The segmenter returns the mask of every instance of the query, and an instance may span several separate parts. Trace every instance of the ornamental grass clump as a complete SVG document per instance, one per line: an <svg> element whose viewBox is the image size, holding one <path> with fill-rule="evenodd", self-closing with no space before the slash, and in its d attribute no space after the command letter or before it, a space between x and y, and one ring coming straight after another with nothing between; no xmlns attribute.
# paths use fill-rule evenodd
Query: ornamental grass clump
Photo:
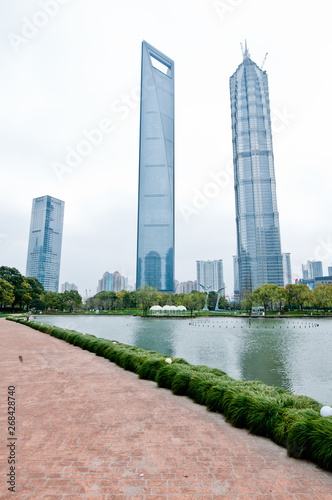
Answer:
<svg viewBox="0 0 332 500"><path fill-rule="evenodd" d="M73 335L73 332L67 331L64 330L58 327L51 327L48 332L51 336L65 340L68 342L71 335ZM77 334L77 332L74 333Z"/></svg>
<svg viewBox="0 0 332 500"><path fill-rule="evenodd" d="M269 437L272 434L275 423L280 407L275 399L270 397L264 397L256 395L255 396L249 395L247 403L246 428L253 434Z"/></svg>
<svg viewBox="0 0 332 500"><path fill-rule="evenodd" d="M293 423L290 427L287 438L287 449L290 456L298 458L303 458L312 460L326 470L332 471L332 417L323 418L313 410L307 410L307 414L303 415L305 410L302 410L302 418L295 418Z"/></svg>
<svg viewBox="0 0 332 500"><path fill-rule="evenodd" d="M105 357L104 355L107 349L109 348L110 344L109 340L99 339L95 346L95 350L94 351L96 355L101 357Z"/></svg>
<svg viewBox="0 0 332 500"><path fill-rule="evenodd" d="M206 404L209 411L218 412L224 414L225 408L224 400L224 396L229 389L232 383L231 380L221 379L218 383L209 390L206 396Z"/></svg>
<svg viewBox="0 0 332 500"><path fill-rule="evenodd" d="M197 403L197 404L206 405L207 395L209 390L219 382L219 377L209 372L205 372L201 371L201 372L192 373L189 382L187 390L187 395Z"/></svg>
<svg viewBox="0 0 332 500"><path fill-rule="evenodd" d="M150 356L144 351L140 349L136 348L127 348L129 349L119 351L116 357L116 363L122 368L133 372L138 373L140 367Z"/></svg>
<svg viewBox="0 0 332 500"><path fill-rule="evenodd" d="M178 373L182 373L188 364L189 363L181 363L183 362L177 363L175 359L171 365L166 365L158 370L156 381L159 387L166 388L172 390L172 385L175 377Z"/></svg>
<svg viewBox="0 0 332 500"><path fill-rule="evenodd" d="M173 393L174 394L183 396L187 395L188 391L188 388L192 375L193 377L194 371L189 367L184 366L176 372L172 382L171 389Z"/></svg>
<svg viewBox="0 0 332 500"><path fill-rule="evenodd" d="M221 370L217 369L218 368L213 368L203 365L190 365L190 366L194 371L212 374L216 376L221 377L226 376L227 374Z"/></svg>
<svg viewBox="0 0 332 500"><path fill-rule="evenodd" d="M158 370L165 366L165 358L160 356L155 356L157 355L153 354L146 359L138 369L137 373L139 378L156 381Z"/></svg>
<svg viewBox="0 0 332 500"><path fill-rule="evenodd" d="M76 346L80 347L84 350L95 353L96 355L96 351L103 346L105 344L98 339L85 336L82 335L81 338L77 339L74 344Z"/></svg>

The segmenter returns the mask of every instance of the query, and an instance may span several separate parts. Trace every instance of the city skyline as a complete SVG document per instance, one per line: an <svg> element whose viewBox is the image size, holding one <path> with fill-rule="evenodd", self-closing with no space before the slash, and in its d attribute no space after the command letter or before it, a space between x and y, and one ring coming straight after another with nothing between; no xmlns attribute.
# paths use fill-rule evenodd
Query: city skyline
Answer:
<svg viewBox="0 0 332 500"><path fill-rule="evenodd" d="M131 0L122 6L112 1L96 0L93 5L85 0L59 5L58 13L43 26L28 30L27 22L35 22L41 9L38 1L19 0L14 4L7 4L0 20L3 35L1 48L3 67L1 110L2 114L0 158L3 190L1 198L0 253L2 263L25 273L31 201L45 191L66 202L66 219L64 229L60 281L78 284L81 295L85 289L95 290L97 281L106 269L116 269L135 283L138 164L140 52L142 39L146 40L176 61L177 68L175 113L176 173L175 278L181 282L195 279L195 260L223 258L225 282L230 296L233 285L232 257L236 248L235 213L229 90L229 78L241 57L240 44L246 37L253 58L259 65L268 51L264 68L269 75L272 126L282 250L291 253L293 278L302 278L302 263L323 260L324 275L332 262L332 237L329 218L331 212L328 119L332 104L324 63L329 57L331 45L328 22L332 8L331 3L324 0L316 10L310 2L266 2L255 0L231 5L223 11L220 3L192 1L157 3L145 0L138 5ZM308 29L320 36L307 37Z"/></svg>

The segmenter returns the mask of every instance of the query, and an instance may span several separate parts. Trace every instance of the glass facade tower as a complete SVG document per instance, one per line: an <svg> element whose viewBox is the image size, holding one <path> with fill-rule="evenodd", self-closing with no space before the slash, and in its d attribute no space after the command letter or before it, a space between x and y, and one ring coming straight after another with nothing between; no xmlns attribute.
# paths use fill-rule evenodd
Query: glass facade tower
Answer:
<svg viewBox="0 0 332 500"><path fill-rule="evenodd" d="M59 284L60 265L63 227L64 209L65 202L49 196L45 196L33 199L30 229L26 273L27 277L37 278L44 287L45 291L51 291L58 292Z"/></svg>
<svg viewBox="0 0 332 500"><path fill-rule="evenodd" d="M266 72L259 68L251 59L246 45L243 51L243 61L230 79L231 112L235 193L237 236L237 259L240 298L246 290L251 291L261 285L267 283L283 286L283 270L280 237L279 220L279 215L277 207L276 187L272 141L268 78Z"/></svg>
<svg viewBox="0 0 332 500"><path fill-rule="evenodd" d="M138 209L136 290L147 284L161 291L168 292L174 292L174 62L143 40L142 49L140 131L139 174Z"/></svg>

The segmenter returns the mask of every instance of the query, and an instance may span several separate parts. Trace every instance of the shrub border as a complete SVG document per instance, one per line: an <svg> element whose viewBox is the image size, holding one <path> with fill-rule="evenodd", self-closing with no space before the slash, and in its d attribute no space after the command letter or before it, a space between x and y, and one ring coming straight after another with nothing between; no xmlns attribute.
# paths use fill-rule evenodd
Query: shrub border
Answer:
<svg viewBox="0 0 332 500"><path fill-rule="evenodd" d="M192 365L183 359L163 355L155 351L151 351L82 333L16 317L7 317L6 319L22 324L87 350L137 374L140 378L155 381L159 387L170 389L174 394L187 396L197 403L206 406L209 411L222 413L228 422L236 427L245 428L252 434L267 437L279 445L285 446L290 457L308 459L324 469L332 472L332 417L320 417L321 404L307 396L297 396L278 387L269 386L259 381L237 381L221 370L198 365Z"/></svg>

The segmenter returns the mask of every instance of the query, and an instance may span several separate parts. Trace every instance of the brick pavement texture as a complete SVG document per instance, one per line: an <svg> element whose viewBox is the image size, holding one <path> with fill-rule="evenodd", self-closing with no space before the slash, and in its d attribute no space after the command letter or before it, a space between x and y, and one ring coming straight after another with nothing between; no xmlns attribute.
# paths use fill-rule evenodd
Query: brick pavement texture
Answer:
<svg viewBox="0 0 332 500"><path fill-rule="evenodd" d="M25 500L79 499L84 500L175 500L179 499L224 500L287 500L332 500L332 474L321 470L311 463L290 458L284 449L266 439L250 435L245 430L232 428L220 414L210 412L185 397L176 396L152 382L138 379L137 375L124 370L105 359L25 326L0 319L1 350L0 355L1 370L0 421L1 428L0 499ZM9 469L7 461L7 386L16 386L17 420L17 476L15 493L8 492L6 482Z"/></svg>

